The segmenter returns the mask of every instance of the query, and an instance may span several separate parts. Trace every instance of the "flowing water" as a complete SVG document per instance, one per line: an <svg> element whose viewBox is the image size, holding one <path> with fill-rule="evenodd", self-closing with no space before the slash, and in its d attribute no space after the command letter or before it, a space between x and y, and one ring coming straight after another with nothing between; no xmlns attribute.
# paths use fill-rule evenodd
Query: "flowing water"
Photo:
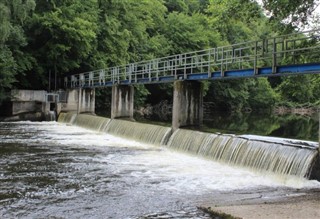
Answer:
<svg viewBox="0 0 320 219"><path fill-rule="evenodd" d="M32 122L0 123L0 218L209 218L209 216L197 209L196 206L203 206L238 203L245 200L262 201L290 196L306 194L311 188L320 189L320 183L295 176L290 175L283 177L261 174L190 155L175 152L168 146L159 146L167 141L159 137L167 135L170 131L167 127L156 132L157 126L148 126L147 130L151 138L158 139L152 144L145 140L138 142L141 136L132 141L106 133L109 123L110 133L120 124L111 124L112 121L99 117L95 120L85 115L76 118L70 114L66 114L59 118L60 122ZM123 128L123 133L118 136L125 135L125 130L131 128L132 123L127 122ZM206 141L204 136L198 143L206 145ZM70 123L83 126L89 129L69 125ZM197 152L205 153L205 145ZM168 144L173 145L174 140L170 139Z"/></svg>
<svg viewBox="0 0 320 219"><path fill-rule="evenodd" d="M231 135L211 134L188 130L177 130L169 140L168 147L209 158L215 161L219 161L227 164L250 168L259 170L263 172L268 172L283 175L292 175L300 177L307 177L311 166L316 157L318 152L317 150L318 144L313 142L304 142L304 144L298 141L275 138L269 138L257 136L241 135L239 136Z"/></svg>

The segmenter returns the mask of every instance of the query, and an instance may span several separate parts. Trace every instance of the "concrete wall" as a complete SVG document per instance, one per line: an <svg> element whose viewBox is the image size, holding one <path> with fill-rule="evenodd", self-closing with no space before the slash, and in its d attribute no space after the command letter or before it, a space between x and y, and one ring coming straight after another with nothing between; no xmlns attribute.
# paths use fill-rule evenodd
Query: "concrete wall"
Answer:
<svg viewBox="0 0 320 219"><path fill-rule="evenodd" d="M172 126L174 130L181 127L192 126L201 126L203 121L203 87L201 82L195 81L175 81L174 84L173 110L172 121Z"/></svg>
<svg viewBox="0 0 320 219"><path fill-rule="evenodd" d="M33 122L34 120L38 121L43 119L44 112L49 111L49 106L46 102L46 91L40 90L12 90L11 93L10 100L1 104L0 114L1 120L6 121L32 120Z"/></svg>
<svg viewBox="0 0 320 219"><path fill-rule="evenodd" d="M11 114L14 115L23 114L21 113L38 112L43 112L43 103L41 102L30 101L28 102L24 102L18 101L20 102L12 102L12 110Z"/></svg>
<svg viewBox="0 0 320 219"><path fill-rule="evenodd" d="M11 101L15 101L26 102L30 101L45 102L45 94L48 92L41 90L12 90L11 93Z"/></svg>
<svg viewBox="0 0 320 219"><path fill-rule="evenodd" d="M46 109L44 105L45 101L45 97L46 91L40 90L12 90L11 93L10 101L3 103L2 102L0 113L1 116L15 116L20 114L33 113L42 112Z"/></svg>
<svg viewBox="0 0 320 219"><path fill-rule="evenodd" d="M111 113L111 117L112 119L117 118L125 118L132 119L133 121L133 117L134 97L134 87L130 85L114 85L112 88L112 98Z"/></svg>

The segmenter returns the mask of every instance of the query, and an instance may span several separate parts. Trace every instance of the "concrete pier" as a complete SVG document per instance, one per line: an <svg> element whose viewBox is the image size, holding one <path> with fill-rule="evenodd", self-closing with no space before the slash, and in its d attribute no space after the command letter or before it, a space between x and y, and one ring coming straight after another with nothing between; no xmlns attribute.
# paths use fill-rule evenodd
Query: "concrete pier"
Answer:
<svg viewBox="0 0 320 219"><path fill-rule="evenodd" d="M78 113L94 113L95 111L95 89L93 88L84 89L82 88L80 88L75 89L70 89L66 90L65 98L65 102L61 104L61 111L65 112L74 111Z"/></svg>
<svg viewBox="0 0 320 219"><path fill-rule="evenodd" d="M172 128L175 130L181 127L194 126L201 126L203 121L203 87L201 82L197 81L174 81L174 91L172 123Z"/></svg>
<svg viewBox="0 0 320 219"><path fill-rule="evenodd" d="M112 90L112 98L111 113L111 117L112 119L119 118L125 118L131 120L133 120L134 97L134 87L130 85L113 85Z"/></svg>
<svg viewBox="0 0 320 219"><path fill-rule="evenodd" d="M93 88L89 88L84 89L80 89L79 93L79 97L78 110L77 108L78 113L95 113L95 89Z"/></svg>

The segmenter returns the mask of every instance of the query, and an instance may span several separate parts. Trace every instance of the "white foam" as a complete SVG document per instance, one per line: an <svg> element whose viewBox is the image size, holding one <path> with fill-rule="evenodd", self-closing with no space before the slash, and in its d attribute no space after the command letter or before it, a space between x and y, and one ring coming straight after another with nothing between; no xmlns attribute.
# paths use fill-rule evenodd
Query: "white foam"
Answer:
<svg viewBox="0 0 320 219"><path fill-rule="evenodd" d="M158 185L164 187L169 189L184 193L188 191L200 193L209 191L210 190L238 190L265 187L289 187L293 188L316 187L320 187L320 182L287 177L286 179L279 179L273 176L266 176L246 170L221 164L207 160L206 160L165 150L160 152L157 151L139 155L132 158L121 159L123 164L124 162L129 166L134 166L141 169L141 170L148 169L148 172L142 171L136 172L136 177L148 177L152 179L165 182Z"/></svg>
<svg viewBox="0 0 320 219"><path fill-rule="evenodd" d="M38 139L29 139L30 141L53 142L59 145L69 145L88 148L97 147L103 150L109 147L130 147L134 150L135 148L142 149L147 149L129 156L122 155L116 156L112 154L105 157L101 156L94 157L100 162L113 162L122 165L118 165L115 171L122 172L130 170L131 176L136 179L145 179L152 183L157 183L158 188L174 191L180 193L203 193L215 190L230 190L247 189L263 187L277 187L306 188L315 187L320 188L320 182L303 179L291 178L279 178L276 176L267 176L260 173L256 173L246 170L221 164L211 161L171 151L166 148L158 148L106 134L99 133L78 127L51 122L41 123L39 130L47 130L39 135ZM38 129L39 123L29 123L23 122L20 124L28 124L28 129Z"/></svg>

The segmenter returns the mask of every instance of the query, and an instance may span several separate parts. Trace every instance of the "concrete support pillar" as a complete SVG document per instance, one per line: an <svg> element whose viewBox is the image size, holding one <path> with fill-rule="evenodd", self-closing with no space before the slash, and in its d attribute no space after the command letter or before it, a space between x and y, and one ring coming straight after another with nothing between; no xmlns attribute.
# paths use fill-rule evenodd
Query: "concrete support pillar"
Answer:
<svg viewBox="0 0 320 219"><path fill-rule="evenodd" d="M58 113L59 112L61 111L66 112L71 112L71 111L79 113L95 113L95 89L93 88L89 88L83 89L85 88L81 88L79 89L70 89L66 90L65 97L62 101L64 101L60 104L57 104L56 108Z"/></svg>
<svg viewBox="0 0 320 219"><path fill-rule="evenodd" d="M130 85L114 85L112 88L112 98L111 113L111 117L112 119L117 118L127 118L133 120L133 116L134 96L134 87Z"/></svg>
<svg viewBox="0 0 320 219"><path fill-rule="evenodd" d="M95 89L93 88L87 88L85 89L81 89L79 90L78 113L85 113L83 112L91 113L95 113Z"/></svg>
<svg viewBox="0 0 320 219"><path fill-rule="evenodd" d="M203 121L203 87L201 82L195 81L175 81L174 84L173 110L172 121L172 126L174 130L175 130L181 127L194 126L201 126Z"/></svg>
<svg viewBox="0 0 320 219"><path fill-rule="evenodd" d="M78 97L77 101L78 99L77 109L77 113L80 114L81 113L81 109L82 103L81 104L82 100L82 88L79 88L78 91Z"/></svg>

